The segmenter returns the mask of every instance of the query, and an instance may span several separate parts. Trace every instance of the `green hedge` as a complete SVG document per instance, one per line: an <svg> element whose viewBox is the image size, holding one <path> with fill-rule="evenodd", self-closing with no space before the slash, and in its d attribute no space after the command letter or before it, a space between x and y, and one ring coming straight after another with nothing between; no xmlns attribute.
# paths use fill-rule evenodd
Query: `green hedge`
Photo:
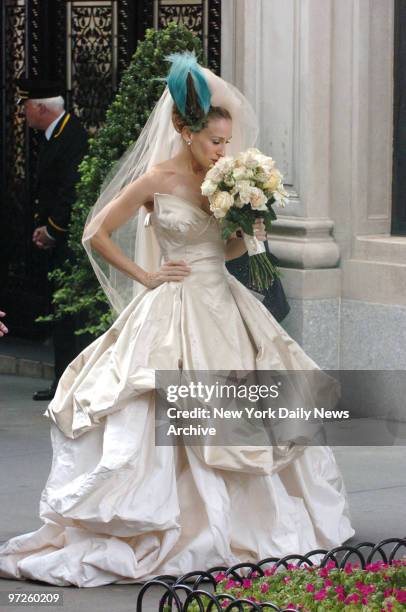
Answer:
<svg viewBox="0 0 406 612"><path fill-rule="evenodd" d="M53 298L56 305L56 317L61 317L67 314L75 314L82 323L77 333L97 336L106 330L111 323L113 317L104 294L93 272L81 243L84 224L89 211L97 199L103 181L114 162L120 158L130 144L136 140L150 113L163 91L165 83L156 77L164 77L167 73L169 65L165 58L169 53L195 50L197 56L201 59L201 43L186 27L170 24L165 30L147 30L145 38L138 46L129 66L123 75L119 90L107 112L105 124L89 142L89 155L85 157L80 167L81 178L78 187L78 199L72 210L72 218L70 228L69 243L74 255L73 262L66 262L64 268L56 271L52 275L57 287Z"/></svg>

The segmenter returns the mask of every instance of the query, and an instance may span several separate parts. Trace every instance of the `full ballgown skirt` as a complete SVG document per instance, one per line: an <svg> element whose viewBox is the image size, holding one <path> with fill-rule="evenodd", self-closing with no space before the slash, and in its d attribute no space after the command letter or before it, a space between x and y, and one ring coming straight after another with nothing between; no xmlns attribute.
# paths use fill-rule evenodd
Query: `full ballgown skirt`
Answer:
<svg viewBox="0 0 406 612"><path fill-rule="evenodd" d="M0 577L34 579L57 585L97 586L105 584L142 581L160 574L180 575L190 570L295 553L305 553L320 547L328 549L341 544L355 533L351 526L344 482L330 447L312 445L286 458L269 448L242 455L236 447L208 447L154 446L154 373L155 369L177 370L181 358L185 370L320 370L251 293L225 270L224 248L216 220L194 204L172 195L156 194L152 223L164 257L187 260L193 271L182 283L165 283L153 290L145 290L133 300L108 331L85 349L67 368L46 414L51 419L52 467L40 501L40 516L45 524L37 531L12 538L0 547Z"/></svg>

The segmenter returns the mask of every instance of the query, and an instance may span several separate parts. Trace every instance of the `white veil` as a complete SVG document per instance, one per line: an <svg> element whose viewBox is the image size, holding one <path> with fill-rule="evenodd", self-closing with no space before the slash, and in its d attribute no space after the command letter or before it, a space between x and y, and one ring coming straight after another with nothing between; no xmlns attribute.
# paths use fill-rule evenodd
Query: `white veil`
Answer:
<svg viewBox="0 0 406 612"><path fill-rule="evenodd" d="M115 311L119 314L144 287L106 262L91 246L91 239L100 227L109 211L112 202L124 188L157 164L174 157L182 148L182 137L175 129L172 122L173 100L167 86L137 140L114 166L103 183L99 197L89 214L85 226L82 242L101 285ZM255 113L249 102L235 87L205 68L201 68L207 80L211 94L211 106L218 106L228 110L232 118L232 141L227 147L227 155L234 155L254 145L258 134L258 125ZM161 261L160 250L152 226L146 227L147 210L142 206L136 215L112 234L112 238L129 258L148 271L154 271L159 268Z"/></svg>

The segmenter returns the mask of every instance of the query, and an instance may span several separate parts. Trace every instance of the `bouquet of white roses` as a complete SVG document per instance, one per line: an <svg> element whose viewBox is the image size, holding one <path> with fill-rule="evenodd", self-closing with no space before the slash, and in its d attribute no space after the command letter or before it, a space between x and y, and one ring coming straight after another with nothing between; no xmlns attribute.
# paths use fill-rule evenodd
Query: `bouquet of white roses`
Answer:
<svg viewBox="0 0 406 612"><path fill-rule="evenodd" d="M240 227L243 231L243 237L247 247L249 259L250 283L253 289L263 290L269 287L274 277L280 275L277 269L268 258L263 242L258 241L254 235L253 227L255 220L259 217L263 217L266 231L270 232L272 223L277 217L271 205L276 202L283 207L288 195L283 186L281 173L275 168L275 163L271 157L267 157L257 149L251 148L235 157L222 157L207 173L201 188L202 194L209 198L210 208L216 218L220 220L222 228L222 238L227 239Z"/></svg>

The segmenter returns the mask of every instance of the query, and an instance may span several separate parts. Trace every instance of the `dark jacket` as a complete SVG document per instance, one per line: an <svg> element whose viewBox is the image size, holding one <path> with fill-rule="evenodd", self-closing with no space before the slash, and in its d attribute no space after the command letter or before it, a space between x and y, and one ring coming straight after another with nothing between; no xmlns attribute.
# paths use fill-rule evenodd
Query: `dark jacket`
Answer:
<svg viewBox="0 0 406 612"><path fill-rule="evenodd" d="M36 227L45 225L49 234L57 241L56 247L66 241L72 206L76 199L76 192L75 188L79 178L78 166L87 152L87 134L77 118L71 113L65 112L56 125L49 141L42 134L38 161L34 200L34 215Z"/></svg>
<svg viewBox="0 0 406 612"><path fill-rule="evenodd" d="M263 305L265 306L279 323L286 317L290 310L290 307L288 302L280 279L276 277L269 288L261 292L264 297L262 301ZM250 289L249 280L249 255L246 253L240 257L226 262L226 266L229 272L234 276L244 285ZM274 265L279 266L279 261L270 251L266 241L265 246L269 258Z"/></svg>

